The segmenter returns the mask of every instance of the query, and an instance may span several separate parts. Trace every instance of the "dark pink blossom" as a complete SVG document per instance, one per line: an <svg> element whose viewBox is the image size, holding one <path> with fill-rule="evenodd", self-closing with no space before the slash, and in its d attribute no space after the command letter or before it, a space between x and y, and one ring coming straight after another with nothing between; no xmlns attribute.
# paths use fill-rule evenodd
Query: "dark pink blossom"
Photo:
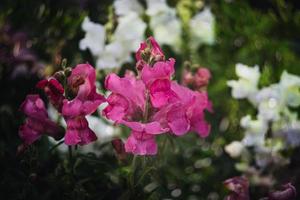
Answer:
<svg viewBox="0 0 300 200"><path fill-rule="evenodd" d="M122 140L118 138L114 139L113 138L112 142L111 142L114 149L118 158L118 159L122 161L126 159L127 154L125 150L125 146Z"/></svg>
<svg viewBox="0 0 300 200"><path fill-rule="evenodd" d="M25 124L22 125L19 130L19 135L24 142L24 144L29 145L36 141L38 139L44 134L53 137L53 138L58 140L62 138L62 132L60 127L55 123L48 118L48 114L45 107L44 103L41 98L37 95L27 95L25 101L21 104L20 109L27 117Z"/></svg>
<svg viewBox="0 0 300 200"><path fill-rule="evenodd" d="M47 80L42 80L35 86L38 88L44 90L45 93L48 97L52 105L61 113L62 106L63 104L63 100L65 99L64 94L64 89L62 85L54 78L51 78Z"/></svg>
<svg viewBox="0 0 300 200"><path fill-rule="evenodd" d="M65 137L65 143L68 145L84 145L96 140L97 138L94 132L88 127L88 123L84 116L91 114L96 111L99 105L105 101L104 97L96 92L96 88L95 84L96 78L96 73L94 68L88 64L79 64L73 69L71 74L68 78L67 83L72 96L76 96L71 100L65 99L63 102L62 113L66 121L67 125L67 129Z"/></svg>
<svg viewBox="0 0 300 200"><path fill-rule="evenodd" d="M79 117L70 118L66 118L67 128L66 134L65 137L65 143L68 145L74 145L78 144L80 145L84 145L96 140L97 138L95 134L88 126L88 122L84 116L77 116Z"/></svg>

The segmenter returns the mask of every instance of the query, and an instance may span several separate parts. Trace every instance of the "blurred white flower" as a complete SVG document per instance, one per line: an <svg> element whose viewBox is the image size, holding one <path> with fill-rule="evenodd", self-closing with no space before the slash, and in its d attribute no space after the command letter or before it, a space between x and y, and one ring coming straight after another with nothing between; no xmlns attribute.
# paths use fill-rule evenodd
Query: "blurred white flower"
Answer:
<svg viewBox="0 0 300 200"><path fill-rule="evenodd" d="M150 28L152 29L154 38L159 42L157 43L169 45L175 49L173 50L179 50L180 46L181 36L181 24L179 19L176 15L176 11L175 9L168 6L165 0L147 0L147 8L146 12L149 17L150 15Z"/></svg>
<svg viewBox="0 0 300 200"><path fill-rule="evenodd" d="M234 141L229 144L225 146L225 152L229 154L231 156L229 157L235 158L239 157L244 149L245 148L243 143L242 143L239 141Z"/></svg>
<svg viewBox="0 0 300 200"><path fill-rule="evenodd" d="M264 88L259 91L258 92L255 97L255 100L258 105L258 115L264 119L267 120L271 121L275 121L279 120L281 111L283 106L282 104L282 100L280 94L280 89L277 83L272 85Z"/></svg>
<svg viewBox="0 0 300 200"><path fill-rule="evenodd" d="M145 22L141 19L140 15L143 11L142 6L135 0L118 0L114 2L114 7L116 11L118 24L112 36L112 40L107 44L105 44L106 38L105 34L105 29L103 25L91 22L87 16L82 24L82 28L86 33L85 38L81 40L79 45L81 50L89 49L95 58L96 60L96 67L99 69L103 69L118 68L123 64L131 61L131 54L138 49L140 42L144 40L144 34L146 27Z"/></svg>
<svg viewBox="0 0 300 200"><path fill-rule="evenodd" d="M121 65L127 62L131 62L131 53L135 52L136 49L138 49L140 42L144 40L144 33L146 28L146 24L139 18L138 14L133 12L119 18L118 21L118 25L115 30L112 42L106 45L104 51L98 57L96 63L96 67L100 69L121 67Z"/></svg>
<svg viewBox="0 0 300 200"><path fill-rule="evenodd" d="M210 8L205 8L205 9L194 16L190 21L191 40L191 44L192 48L196 48L201 44L206 44L210 45L214 43L215 41L215 20L213 15L211 12Z"/></svg>
<svg viewBox="0 0 300 200"><path fill-rule="evenodd" d="M146 15L153 16L158 15L158 14L167 12L171 9L172 10L167 4L166 0L146 0L147 8L146 13L148 14Z"/></svg>
<svg viewBox="0 0 300 200"><path fill-rule="evenodd" d="M249 66L238 63L235 68L236 73L239 78L239 80L233 80L227 81L227 85L231 87L232 89L232 96L237 99L247 98L251 100L257 91L257 87L260 76L259 66L249 67Z"/></svg>
<svg viewBox="0 0 300 200"><path fill-rule="evenodd" d="M297 107L300 106L300 77L295 75L289 74L288 72L284 71L281 76L281 78L279 84L281 90L281 94L284 102L288 105L293 107Z"/></svg>
<svg viewBox="0 0 300 200"><path fill-rule="evenodd" d="M134 52L138 49L140 44L144 39L144 34L146 27L146 26L145 22L141 19L137 13L131 12L133 13L129 13L125 16L118 18L118 25L114 33L114 37L113 41L118 41L121 43L126 45L125 47L130 51Z"/></svg>
<svg viewBox="0 0 300 200"><path fill-rule="evenodd" d="M245 116L241 119L240 124L245 130L245 135L242 141L244 145L249 146L263 146L264 144L265 135L267 132L268 128L268 124L264 119L259 116L258 116L256 120L252 120L250 115L246 115L248 116Z"/></svg>
<svg viewBox="0 0 300 200"><path fill-rule="evenodd" d="M96 56L100 54L104 50L105 38L105 29L103 25L95 23L90 21L89 17L85 17L85 18L82 24L82 28L85 32L85 36L79 43L79 47L82 51L83 50L89 49L94 56Z"/></svg>
<svg viewBox="0 0 300 200"><path fill-rule="evenodd" d="M114 3L114 5L115 11L118 16L123 15L127 15L129 13L134 12L140 14L143 12L143 8L137 0L116 0Z"/></svg>

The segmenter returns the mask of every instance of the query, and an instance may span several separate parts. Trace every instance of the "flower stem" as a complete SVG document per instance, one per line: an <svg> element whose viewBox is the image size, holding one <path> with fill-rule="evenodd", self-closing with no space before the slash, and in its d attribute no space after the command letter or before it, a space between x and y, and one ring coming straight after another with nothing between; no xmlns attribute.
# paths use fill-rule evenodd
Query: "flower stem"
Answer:
<svg viewBox="0 0 300 200"><path fill-rule="evenodd" d="M133 160L132 158L131 169L131 175L129 181L130 190L130 194L131 194L133 198L134 194L135 180L135 173L136 167L137 155L134 155Z"/></svg>
<svg viewBox="0 0 300 200"><path fill-rule="evenodd" d="M149 94L147 90L146 93L146 98L145 105L145 109L143 117L143 122L147 122L148 118L149 108Z"/></svg>
<svg viewBox="0 0 300 200"><path fill-rule="evenodd" d="M64 140L63 140L59 142L53 146L49 149L49 152L51 152L59 146L64 143Z"/></svg>
<svg viewBox="0 0 300 200"><path fill-rule="evenodd" d="M73 164L74 166L73 157L72 146L68 146L69 161L69 168L71 176L74 177L74 171Z"/></svg>

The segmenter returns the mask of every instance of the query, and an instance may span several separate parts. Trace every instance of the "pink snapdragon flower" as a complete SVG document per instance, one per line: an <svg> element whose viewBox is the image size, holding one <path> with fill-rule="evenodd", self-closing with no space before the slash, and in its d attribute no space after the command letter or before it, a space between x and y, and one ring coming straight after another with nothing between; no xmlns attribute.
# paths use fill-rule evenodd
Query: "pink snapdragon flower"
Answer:
<svg viewBox="0 0 300 200"><path fill-rule="evenodd" d="M199 68L196 73L195 76L195 86L198 88L200 88L208 85L210 78L211 80L211 75L210 71L206 68Z"/></svg>
<svg viewBox="0 0 300 200"><path fill-rule="evenodd" d="M79 64L73 69L71 74L68 78L67 83L72 96L75 96L75 98L71 100L65 99L63 102L62 113L66 121L67 125L67 129L65 137L65 143L68 145L77 145L75 144L83 145L87 144L96 140L97 138L94 132L88 127L88 123L85 116L91 114L96 111L99 105L105 101L104 97L96 92L96 85L95 87L96 76L95 69L88 64Z"/></svg>
<svg viewBox="0 0 300 200"><path fill-rule="evenodd" d="M134 76L132 72L127 72L123 78L115 74L110 74L106 77L105 86L111 93L107 99L108 105L103 111L103 115L119 124L123 124L131 129L131 133L125 144L125 148L126 152L138 155L153 155L157 154L157 145L155 139L157 135L163 134L169 132L177 136L183 135L190 131L196 131L201 137L205 137L209 134L210 126L205 120L204 115L204 110L211 110L211 105L206 92L193 91L172 81L172 76L175 72L174 68L175 60L173 59L165 60L161 50L154 38L150 37L147 41L143 43L136 54L136 58L138 63L138 76ZM199 76L202 78L202 71Z"/></svg>
<svg viewBox="0 0 300 200"><path fill-rule="evenodd" d="M206 86L208 85L210 78L211 80L211 75L210 71L206 68L199 68L194 75L190 70L184 70L183 75L183 79L182 81L183 85L188 86L194 89L199 91L206 90Z"/></svg>
<svg viewBox="0 0 300 200"><path fill-rule="evenodd" d="M170 129L165 128L165 129L160 126L160 123L156 122L145 123L135 122L129 122L123 121L122 123L132 129L131 135L130 135L125 144L125 148L126 152L130 152L134 154L143 155L153 155L157 154L157 145L155 141L155 135L161 134L166 132Z"/></svg>
<svg viewBox="0 0 300 200"><path fill-rule="evenodd" d="M157 62L151 67L147 65L144 66L141 73L141 78L146 86L148 90L150 95L150 99L153 107L158 108L164 106L167 102L168 104L169 100L176 97L175 93L171 90L171 77L174 73L174 68L175 60L171 58L170 60L166 61L161 61Z"/></svg>
<svg viewBox="0 0 300 200"><path fill-rule="evenodd" d="M64 93L64 89L62 85L54 78L51 77L51 78L47 80L47 79L42 80L35 86L38 88L43 90L48 97L52 105L57 109L60 114L61 112L62 107L63 103L64 98L65 100Z"/></svg>
<svg viewBox="0 0 300 200"><path fill-rule="evenodd" d="M25 124L22 125L19 130L19 135L24 142L25 145L29 145L33 143L38 139L44 134L52 137L57 140L61 139L63 135L62 132L61 127L60 127L54 122L49 119L48 114L43 101L42 100L39 96L40 95L27 95L25 101L21 104L20 109L27 117Z"/></svg>
<svg viewBox="0 0 300 200"><path fill-rule="evenodd" d="M121 78L115 74L112 73L107 76L105 80L105 87L112 92L107 99L108 105L103 111L103 113L107 118L112 120L118 123L122 120L133 120L142 117L145 107L145 86L142 81L137 79L129 74L123 78Z"/></svg>
<svg viewBox="0 0 300 200"><path fill-rule="evenodd" d="M171 87L172 91L176 94L177 98L173 99L173 102L164 107L153 116L154 120L160 121L163 127L169 127L175 135L180 136L185 134L190 131L196 131L200 137L207 137L210 131L210 126L205 120L204 115L204 111L207 110L211 111L211 104L207 97L207 93L201 92L193 91L183 86L180 86L177 82L172 82Z"/></svg>

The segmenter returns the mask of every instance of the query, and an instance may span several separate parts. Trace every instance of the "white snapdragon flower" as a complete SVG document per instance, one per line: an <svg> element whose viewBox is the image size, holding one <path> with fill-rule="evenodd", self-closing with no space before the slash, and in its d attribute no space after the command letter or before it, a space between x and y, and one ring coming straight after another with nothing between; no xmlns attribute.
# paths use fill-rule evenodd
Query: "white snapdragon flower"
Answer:
<svg viewBox="0 0 300 200"><path fill-rule="evenodd" d="M257 87L260 76L259 66L250 67L246 65L238 63L235 68L236 73L239 78L239 80L233 80L227 81L227 85L231 87L232 89L232 96L237 99L247 98L251 100L257 91Z"/></svg>
<svg viewBox="0 0 300 200"><path fill-rule="evenodd" d="M279 85L277 84L273 84L272 86L266 87L262 89L256 94L255 99L258 105L258 115L265 119L265 120L272 121L276 121L280 119L280 113L283 108L282 100L281 98Z"/></svg>
<svg viewBox="0 0 300 200"><path fill-rule="evenodd" d="M136 51L139 47L140 43L144 40L144 33L146 29L146 25L144 21L141 19L137 13L131 12L133 13L130 13L125 16L120 17L118 20L118 25L114 33L114 37L113 41L117 41L121 43L125 44L127 49L132 52Z"/></svg>
<svg viewBox="0 0 300 200"><path fill-rule="evenodd" d="M241 119L240 124L245 130L245 135L242 141L246 146L263 146L264 144L264 139L268 129L268 124L264 119L259 116L258 116L256 120L252 120L250 115L247 115Z"/></svg>
<svg viewBox="0 0 300 200"><path fill-rule="evenodd" d="M121 67L121 65L132 60L131 55L139 46L140 42L144 39L144 33L146 28L146 24L141 20L137 14L132 12L125 16L120 17L118 25L114 33L114 36L112 42L106 45L103 53L99 55L96 64L97 68L101 69L110 68L114 68Z"/></svg>
<svg viewBox="0 0 300 200"><path fill-rule="evenodd" d="M300 77L295 75L289 74L288 72L284 71L281 76L281 78L279 84L281 92L282 97L285 104L289 106L296 107L300 106Z"/></svg>
<svg viewBox="0 0 300 200"><path fill-rule="evenodd" d="M210 45L214 43L215 41L215 21L214 17L209 8L205 8L205 9L197 14L190 20L191 40L191 44L192 48L196 48L201 44L206 44Z"/></svg>
<svg viewBox="0 0 300 200"><path fill-rule="evenodd" d="M117 17L118 24L110 42L105 45L105 28L101 24L97 24L90 21L88 17L85 18L82 25L83 30L86 32L85 38L81 40L79 45L81 50L89 49L95 58L96 60L96 67L99 69L116 68L121 67L121 65L132 60L131 55L134 52L138 49L140 42L144 40L144 34L146 27L146 23L140 18L140 14L144 11L142 7L137 0L118 0L114 2L114 6L118 19Z"/></svg>
<svg viewBox="0 0 300 200"><path fill-rule="evenodd" d="M120 16L122 15L126 15L133 12L140 14L143 12L143 8L140 3L136 0L117 0L115 1L114 2L114 6L116 15Z"/></svg>
<svg viewBox="0 0 300 200"><path fill-rule="evenodd" d="M181 24L179 19L176 15L176 11L175 9L168 6L165 0L147 0L147 8L146 12L150 17L150 26L153 32L154 38L159 42L157 43L169 45L175 49L173 50L179 50L180 43L181 39Z"/></svg>
<svg viewBox="0 0 300 200"><path fill-rule="evenodd" d="M229 144L225 146L225 152L229 154L231 156L229 157L235 158L239 157L242 153L242 152L245 148L244 144L239 141L234 141Z"/></svg>
<svg viewBox="0 0 300 200"><path fill-rule="evenodd" d="M85 17L85 18L82 24L82 28L85 32L85 37L80 41L79 46L80 49L83 50L89 49L91 51L92 55L96 56L102 53L104 49L105 39L105 29L103 25L95 23L90 21L89 17Z"/></svg>

